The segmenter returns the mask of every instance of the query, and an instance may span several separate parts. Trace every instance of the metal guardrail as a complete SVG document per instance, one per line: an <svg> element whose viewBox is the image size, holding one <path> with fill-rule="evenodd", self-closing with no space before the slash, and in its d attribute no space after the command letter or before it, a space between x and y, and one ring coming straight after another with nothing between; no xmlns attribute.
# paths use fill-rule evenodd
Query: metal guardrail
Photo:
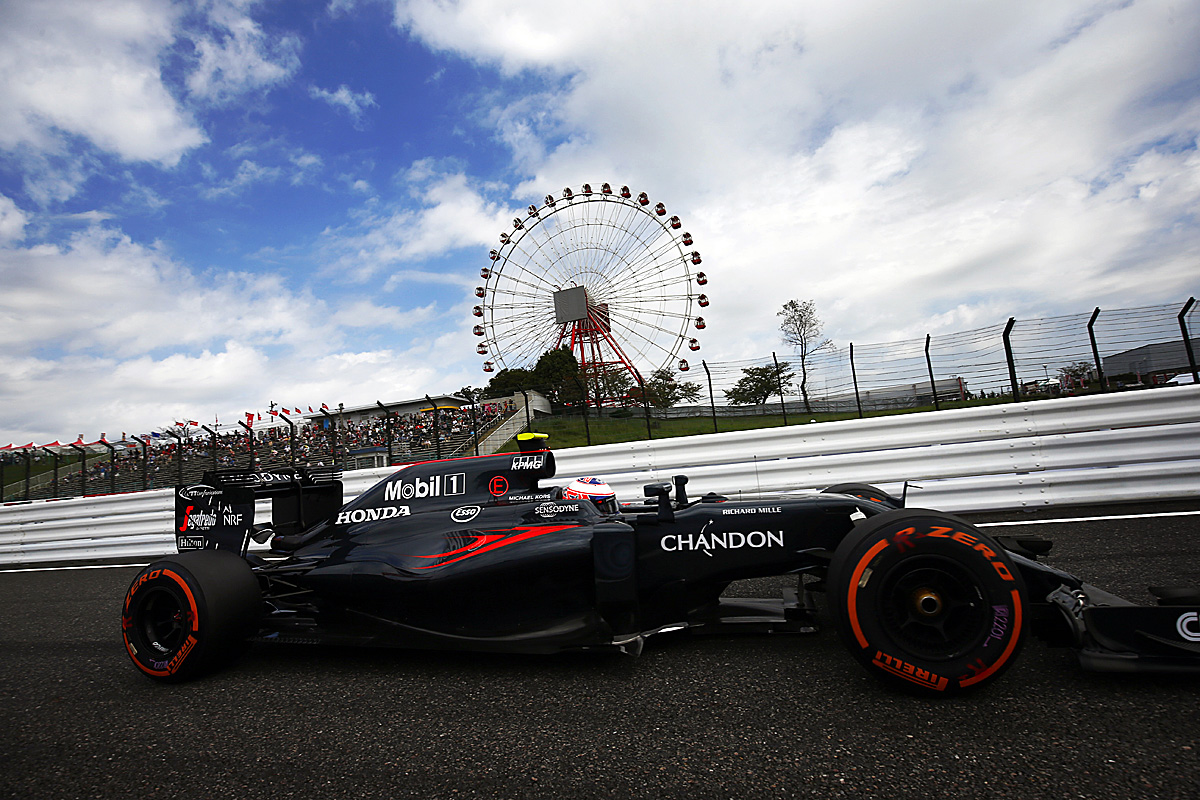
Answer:
<svg viewBox="0 0 1200 800"><path fill-rule="evenodd" d="M640 498L642 485L685 472L693 497L712 490L729 496L816 489L846 481L870 482L898 494L906 480L921 487L910 491L909 504L951 511L1021 509L1050 506L1200 497L1200 385L1156 390L985 407L575 448L556 452L559 478L587 475L603 476L625 501ZM136 562L174 551L171 489L139 493L0 506L0 565L21 565L127 558ZM352 498L394 470L382 468L347 473L344 477L346 499Z"/></svg>

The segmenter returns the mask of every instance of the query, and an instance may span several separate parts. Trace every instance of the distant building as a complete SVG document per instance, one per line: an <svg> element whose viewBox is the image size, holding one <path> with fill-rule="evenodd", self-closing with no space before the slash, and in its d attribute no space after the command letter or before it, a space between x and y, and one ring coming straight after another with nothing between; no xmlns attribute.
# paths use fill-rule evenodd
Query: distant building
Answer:
<svg viewBox="0 0 1200 800"><path fill-rule="evenodd" d="M1182 372L1190 371L1187 353L1182 340L1150 344L1102 358L1104 372L1107 376L1130 374L1143 376L1160 375L1167 377ZM1192 338L1191 343L1193 353L1200 356L1200 339Z"/></svg>

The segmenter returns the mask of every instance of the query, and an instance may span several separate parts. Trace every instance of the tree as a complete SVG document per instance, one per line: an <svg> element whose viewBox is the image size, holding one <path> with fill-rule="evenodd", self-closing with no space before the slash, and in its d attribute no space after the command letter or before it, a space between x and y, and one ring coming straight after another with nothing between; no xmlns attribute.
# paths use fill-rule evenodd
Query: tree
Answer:
<svg viewBox="0 0 1200 800"><path fill-rule="evenodd" d="M511 369L505 368L496 373L483 391L483 399L492 399L505 397L519 393L520 389L528 389L534 382L532 374L529 370L518 368Z"/></svg>
<svg viewBox="0 0 1200 800"><path fill-rule="evenodd" d="M700 397L700 386L694 383L676 380L672 371L668 368L659 368L645 381L648 403L654 407L663 409L672 407L682 400L694 402Z"/></svg>
<svg viewBox="0 0 1200 800"><path fill-rule="evenodd" d="M575 401L580 398L579 379L580 372L576 356L568 349L553 348L547 351L540 356L532 372L535 388L542 393L556 406Z"/></svg>
<svg viewBox="0 0 1200 800"><path fill-rule="evenodd" d="M589 364L585 369L585 381L591 402L595 405L602 405L624 404L636 385L631 373L622 364Z"/></svg>
<svg viewBox="0 0 1200 800"><path fill-rule="evenodd" d="M1060 382L1065 386L1076 384L1081 384L1090 376L1094 369L1094 364L1084 361L1079 361L1060 368L1058 371L1060 378Z"/></svg>
<svg viewBox="0 0 1200 800"><path fill-rule="evenodd" d="M807 387L809 369L808 358L814 354L832 348L832 339L822 338L823 324L819 318L813 300L807 300L801 303L793 299L785 303L777 316L781 317L780 328L784 343L793 347L799 359L800 369L800 390L807 412L812 413Z"/></svg>
<svg viewBox="0 0 1200 800"><path fill-rule="evenodd" d="M743 369L743 376L731 389L723 391L730 404L739 405L762 405L771 396L781 392L786 392L793 388L792 384L795 374L788 364L780 364L777 369L775 365L760 367L748 367Z"/></svg>

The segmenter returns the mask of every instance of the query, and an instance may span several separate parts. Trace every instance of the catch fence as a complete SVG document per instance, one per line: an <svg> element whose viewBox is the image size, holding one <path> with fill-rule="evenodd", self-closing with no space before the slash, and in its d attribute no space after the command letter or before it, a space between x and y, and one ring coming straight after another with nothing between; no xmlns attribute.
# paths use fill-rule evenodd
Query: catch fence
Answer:
<svg viewBox="0 0 1200 800"><path fill-rule="evenodd" d="M191 436L168 430L155 441L143 436L126 441L0 448L0 483L6 501L137 491L198 480L209 468L335 465L350 469L472 454L504 423L550 432L557 448L899 413L1153 388L1179 375L1197 380L1194 297L1183 304L1157 305L1006 322L975 329L891 342L830 347L802 359L782 352L754 360L707 362L676 376L676 390L642 383L617 398L595 401L578 377L554 384L520 385L512 396L520 408L485 414L481 403L456 414L433 405L417 419L401 419L384 411L377 418L348 423L332 413L300 427L288 419L265 431L204 429ZM753 402L730 403L729 394L745 399L737 388L755 374L770 378ZM531 397L549 399L550 412L532 411ZM690 384L692 400L679 401L677 388ZM490 440L488 451L503 443Z"/></svg>

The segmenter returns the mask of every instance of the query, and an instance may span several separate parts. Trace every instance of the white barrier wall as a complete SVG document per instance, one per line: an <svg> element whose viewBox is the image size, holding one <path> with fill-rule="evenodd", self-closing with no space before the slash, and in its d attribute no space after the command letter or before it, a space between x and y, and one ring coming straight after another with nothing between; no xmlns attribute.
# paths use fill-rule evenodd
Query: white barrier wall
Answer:
<svg viewBox="0 0 1200 800"><path fill-rule="evenodd" d="M1050 506L1200 497L1200 386L1186 386L1081 398L1071 398L587 447L556 452L560 482L582 475L602 476L625 502L642 497L642 485L687 473L692 497L711 491L731 496L816 489L847 481L872 483L899 494L905 480L922 487L909 490L909 505L953 511L1021 509ZM131 494L0 506L0 566L126 558L136 562L174 551L172 493L170 489ZM344 479L347 501L392 471L386 468L347 473ZM267 517L266 504L260 505L259 519Z"/></svg>

